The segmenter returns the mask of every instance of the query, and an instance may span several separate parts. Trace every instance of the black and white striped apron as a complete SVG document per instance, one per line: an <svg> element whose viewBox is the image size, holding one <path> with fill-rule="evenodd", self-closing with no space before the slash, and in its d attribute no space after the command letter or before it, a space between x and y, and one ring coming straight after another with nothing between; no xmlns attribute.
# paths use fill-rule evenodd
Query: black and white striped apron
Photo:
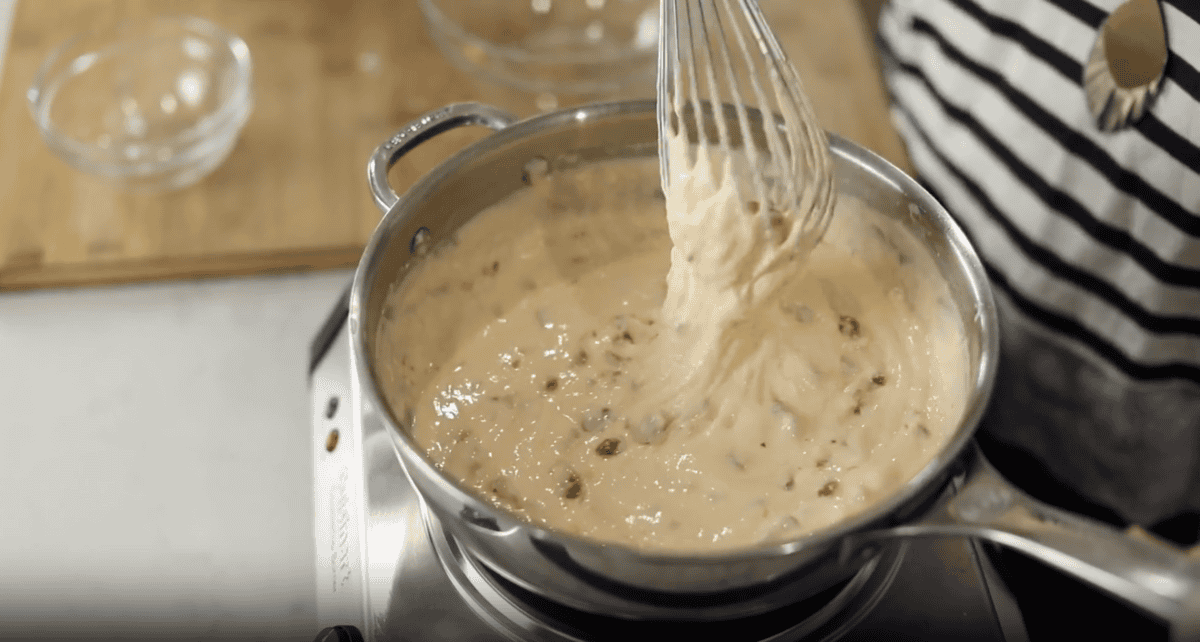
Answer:
<svg viewBox="0 0 1200 642"><path fill-rule="evenodd" d="M1126 520L1149 524L1182 512L1200 510L1200 0L1163 0L1170 54L1162 90L1149 112L1132 127L1115 133L1099 132L1087 107L1081 73L1102 21L1122 0L892 0L880 17L880 37L894 117L918 173L964 228L983 260L997 296L1002 328L1001 373L984 430L997 440L1032 453L1052 474L1088 499L1110 507Z"/></svg>

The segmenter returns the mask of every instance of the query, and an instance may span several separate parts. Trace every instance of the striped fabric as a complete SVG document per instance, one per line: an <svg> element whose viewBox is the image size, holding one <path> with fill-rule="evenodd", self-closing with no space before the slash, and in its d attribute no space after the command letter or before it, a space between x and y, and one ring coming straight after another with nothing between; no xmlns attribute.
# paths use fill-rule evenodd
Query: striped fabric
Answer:
<svg viewBox="0 0 1200 642"><path fill-rule="evenodd" d="M1149 113L1131 128L1113 133L1099 132L1087 108L1080 77L1100 24L1122 0L892 0L881 15L880 36L895 120L921 178L962 225L986 264L1002 316L1001 379L984 429L997 439L1033 453L1062 481L1134 522L1151 523L1184 511L1200 510L1200 0L1164 0L1162 6L1171 50L1162 90Z"/></svg>

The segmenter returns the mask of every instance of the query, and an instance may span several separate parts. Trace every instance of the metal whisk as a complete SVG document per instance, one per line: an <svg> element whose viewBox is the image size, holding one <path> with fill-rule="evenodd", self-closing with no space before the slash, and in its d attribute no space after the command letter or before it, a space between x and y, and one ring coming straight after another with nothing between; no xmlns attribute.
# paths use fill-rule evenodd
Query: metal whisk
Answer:
<svg viewBox="0 0 1200 642"><path fill-rule="evenodd" d="M755 0L662 0L660 7L660 37L657 96L659 143L663 188L668 194L672 177L694 169L698 155L741 151L754 169L749 185L740 187L747 203L753 202L764 219L763 231L773 234L773 251L781 259L791 250L806 251L819 241L829 223L836 198L827 138L817 122L798 75L775 38ZM668 153L668 139L685 135L690 153L677 157Z"/></svg>

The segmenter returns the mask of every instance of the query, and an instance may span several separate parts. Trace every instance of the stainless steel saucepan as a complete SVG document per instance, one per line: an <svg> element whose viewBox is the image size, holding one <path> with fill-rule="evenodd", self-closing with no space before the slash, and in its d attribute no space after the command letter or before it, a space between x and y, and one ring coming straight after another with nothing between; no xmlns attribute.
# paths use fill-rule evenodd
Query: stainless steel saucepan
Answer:
<svg viewBox="0 0 1200 642"><path fill-rule="evenodd" d="M518 121L497 109L477 104L451 105L419 118L381 145L369 163L369 180L377 204L385 215L370 240L356 272L349 305L352 360L362 399L388 427L399 459L430 512L479 563L517 585L572 608L630 619L713 619L749 615L784 607L851 578L906 538L920 536L971 536L1017 548L1176 626L1197 620L1200 610L1200 564L1173 547L1133 537L1102 524L1038 503L1005 481L979 453L972 438L988 400L998 357L997 321L989 285L976 254L944 208L907 175L873 153L836 136L830 137L840 195L855 197L902 225L926 247L950 289L968 339L970 365L966 411L952 439L913 479L885 500L849 519L791 541L714 554L652 554L540 528L490 504L437 470L410 435L404 410L390 406L378 374L377 337L388 289L402 280L424 246L449 238L476 214L526 186L525 168L531 159L570 158L575 165L631 158L653 158L657 151L655 104L646 101L592 105ZM437 133L465 125L483 125L497 131L445 161L399 197L387 183L387 170L399 157Z"/></svg>

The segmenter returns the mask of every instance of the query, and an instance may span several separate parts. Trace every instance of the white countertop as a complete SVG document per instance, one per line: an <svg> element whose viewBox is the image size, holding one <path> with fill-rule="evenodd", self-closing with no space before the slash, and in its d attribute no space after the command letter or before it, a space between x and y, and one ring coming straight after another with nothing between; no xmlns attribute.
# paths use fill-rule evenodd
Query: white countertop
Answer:
<svg viewBox="0 0 1200 642"><path fill-rule="evenodd" d="M0 294L0 639L75 638L312 639L316 632L309 401L307 386L308 344L350 277L348 270L297 275ZM9 31L14 0L0 0L0 73Z"/></svg>
<svg viewBox="0 0 1200 642"><path fill-rule="evenodd" d="M79 624L80 632L126 633L131 622L183 628L209 639L221 633L277 633L279 639L312 639L315 615L309 399L307 388L308 343L351 275L344 272L0 295L0 402L5 446L0 464L0 638L42 632L64 619Z"/></svg>

